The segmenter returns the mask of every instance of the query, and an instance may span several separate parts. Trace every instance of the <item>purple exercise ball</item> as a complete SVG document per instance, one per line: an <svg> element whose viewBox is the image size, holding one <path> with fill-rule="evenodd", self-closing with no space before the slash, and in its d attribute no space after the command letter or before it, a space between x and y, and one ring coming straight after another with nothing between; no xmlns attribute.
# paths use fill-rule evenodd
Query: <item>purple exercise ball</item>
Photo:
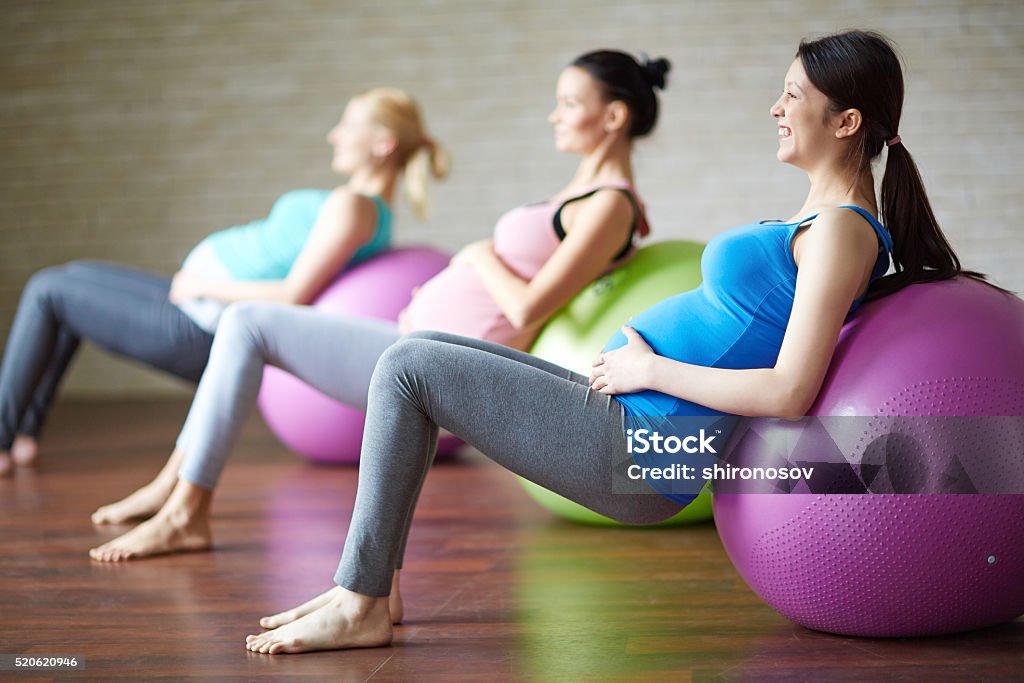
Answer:
<svg viewBox="0 0 1024 683"><path fill-rule="evenodd" d="M970 279L960 279L910 286L893 295L865 304L844 326L826 379L809 416L874 416L877 425L898 419L884 416L1011 416L987 420L940 419L908 420L911 436L863 428L857 438L835 439L834 445L867 454L868 445L889 441L887 467L870 470L884 479L873 480L865 489L884 493L714 493L714 517L724 545L739 573L764 601L790 620L816 630L856 636L901 637L953 633L992 625L1024 615L1024 496L1019 494L1024 444L1024 301ZM822 434L807 434L805 423L759 418L745 421L731 438L725 457L726 462L821 461ZM984 481L982 490L1006 493L906 493L910 482ZM947 480L950 464L963 460L971 471ZM994 473L1008 473L1014 483L1000 485ZM987 435L979 432L978 424L994 426ZM905 458L918 461L907 471ZM822 431L825 419L812 425Z"/></svg>
<svg viewBox="0 0 1024 683"><path fill-rule="evenodd" d="M300 380L278 368L266 366L258 401L264 420L280 441L290 449L313 461L334 464L358 464L365 417L364 411L352 408L329 398ZM407 247L389 250L342 272L335 281L326 287L312 304L313 308L328 312L396 321L399 313L408 305L413 291L446 267L450 259L449 254L427 247ZM457 438L445 437L439 441L438 458L450 455L462 444Z"/></svg>

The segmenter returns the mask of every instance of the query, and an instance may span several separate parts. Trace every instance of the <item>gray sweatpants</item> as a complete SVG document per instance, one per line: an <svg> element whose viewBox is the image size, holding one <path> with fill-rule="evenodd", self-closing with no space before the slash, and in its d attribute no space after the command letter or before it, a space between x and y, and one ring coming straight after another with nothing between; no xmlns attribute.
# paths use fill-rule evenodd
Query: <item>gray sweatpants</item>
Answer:
<svg viewBox="0 0 1024 683"><path fill-rule="evenodd" d="M214 489L244 423L256 403L265 364L276 366L298 377L331 398L358 409L365 409L371 376L380 355L400 337L396 323L388 321L326 313L309 307L257 302L240 302L228 307L220 319L206 371L201 380L177 445L186 454L178 476L203 488Z"/></svg>
<svg viewBox="0 0 1024 683"><path fill-rule="evenodd" d="M360 461L358 489L354 510L335 582L344 588L370 596L388 596L394 570L400 568L413 511L436 450L439 427L447 429L511 471L599 513L628 524L658 523L679 511L679 506L657 494L612 494L612 466L626 454L623 407L616 399L591 390L585 377L531 355L495 344L438 332L422 332L409 335L386 350L378 362L372 378Z"/></svg>
<svg viewBox="0 0 1024 683"><path fill-rule="evenodd" d="M130 358L190 381L198 381L206 364L213 338L168 300L170 280L166 277L108 263L78 261L42 270L31 277L24 290L7 341L0 373L0 450L9 450L16 433L38 436L59 383L81 341L85 339L112 353Z"/></svg>

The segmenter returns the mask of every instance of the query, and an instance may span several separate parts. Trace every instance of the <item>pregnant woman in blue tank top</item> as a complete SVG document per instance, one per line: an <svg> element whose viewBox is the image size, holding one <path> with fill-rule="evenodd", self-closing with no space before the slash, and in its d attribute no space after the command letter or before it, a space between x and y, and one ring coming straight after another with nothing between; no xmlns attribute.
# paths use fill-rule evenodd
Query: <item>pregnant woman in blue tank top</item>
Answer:
<svg viewBox="0 0 1024 683"><path fill-rule="evenodd" d="M446 159L425 131L417 103L402 91L379 87L353 98L326 139L333 149L332 170L349 178L347 183L333 190L297 190L282 195L266 218L211 234L194 247L173 279L108 263L78 261L38 272L28 281L11 329L0 369L0 475L11 473L13 464L30 465L36 460L38 435L59 383L83 338L108 351L196 383L206 366L219 316L227 304L245 299L307 304L346 266L369 257L390 245L391 205L399 177L406 171L406 189L415 210L425 210L427 172L441 178L446 172Z"/></svg>
<svg viewBox="0 0 1024 683"><path fill-rule="evenodd" d="M660 522L679 510L680 503L652 492L612 493L613 473L629 461L623 427L630 415L661 416L707 412L749 415L801 415L811 405L826 372L844 319L861 300L890 293L910 283L961 275L959 262L937 226L913 162L897 132L904 92L900 64L887 40L872 33L850 32L803 43L784 80L783 93L770 110L778 132L778 159L806 171L811 185L805 202L788 221L757 221L716 237L704 254L704 286L651 307L607 345L589 378L513 350L439 333L415 334L384 352L373 377L360 464L358 493L341 561L334 576L336 587L305 604L261 621L270 631L248 637L246 645L252 652L275 653L383 645L392 639L388 594L440 427L455 433L512 471L613 519L636 524ZM870 161L888 148L880 200L876 201ZM896 273L883 278L891 255Z"/></svg>

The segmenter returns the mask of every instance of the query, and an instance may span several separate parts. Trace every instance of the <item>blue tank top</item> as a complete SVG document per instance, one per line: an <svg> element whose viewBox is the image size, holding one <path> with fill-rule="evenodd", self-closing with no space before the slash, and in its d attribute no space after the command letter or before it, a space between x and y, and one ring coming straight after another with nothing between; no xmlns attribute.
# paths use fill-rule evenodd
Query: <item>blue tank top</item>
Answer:
<svg viewBox="0 0 1024 683"><path fill-rule="evenodd" d="M277 200L266 218L216 232L207 238L213 246L219 260L235 280L281 280L285 278L308 240L320 211L331 191L318 189L301 189L285 193ZM369 258L388 247L391 240L392 212L381 197L366 195L376 206L377 219L373 238L357 250L347 265L353 265Z"/></svg>
<svg viewBox="0 0 1024 683"><path fill-rule="evenodd" d="M792 240L799 229L819 214L815 214L797 222L763 221L738 227L720 234L711 240L703 252L701 263L703 282L695 289L666 299L637 315L631 323L657 354L682 362L709 367L732 369L768 368L775 365L793 305L797 271L791 248ZM638 422L653 416L716 416L724 413L653 390L615 396L621 403L628 418ZM878 256L871 275L872 281L886 273L893 242L885 228L867 211L857 206L842 206L861 214L876 231L880 243ZM618 330L605 347L606 351L625 346L625 336ZM861 304L861 297L853 302L850 313Z"/></svg>

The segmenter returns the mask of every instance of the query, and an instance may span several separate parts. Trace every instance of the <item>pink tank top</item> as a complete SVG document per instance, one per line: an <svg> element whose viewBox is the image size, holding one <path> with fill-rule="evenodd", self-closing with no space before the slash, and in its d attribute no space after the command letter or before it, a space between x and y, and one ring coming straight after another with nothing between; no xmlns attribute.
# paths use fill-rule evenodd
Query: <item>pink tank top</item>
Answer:
<svg viewBox="0 0 1024 683"><path fill-rule="evenodd" d="M465 264L452 264L423 285L411 302L407 314L411 330L436 330L483 339L519 349L527 349L541 327L541 323L519 330L509 322L491 296L474 268ZM647 235L648 228L642 207L632 186L624 183L597 186L564 200L554 199L515 208L503 215L496 225L493 238L495 254L514 273L528 281L534 277L560 244L560 224L555 221L565 205L601 189L612 188L626 190L637 209L634 234ZM614 267L630 256L633 250L632 241L609 267Z"/></svg>

